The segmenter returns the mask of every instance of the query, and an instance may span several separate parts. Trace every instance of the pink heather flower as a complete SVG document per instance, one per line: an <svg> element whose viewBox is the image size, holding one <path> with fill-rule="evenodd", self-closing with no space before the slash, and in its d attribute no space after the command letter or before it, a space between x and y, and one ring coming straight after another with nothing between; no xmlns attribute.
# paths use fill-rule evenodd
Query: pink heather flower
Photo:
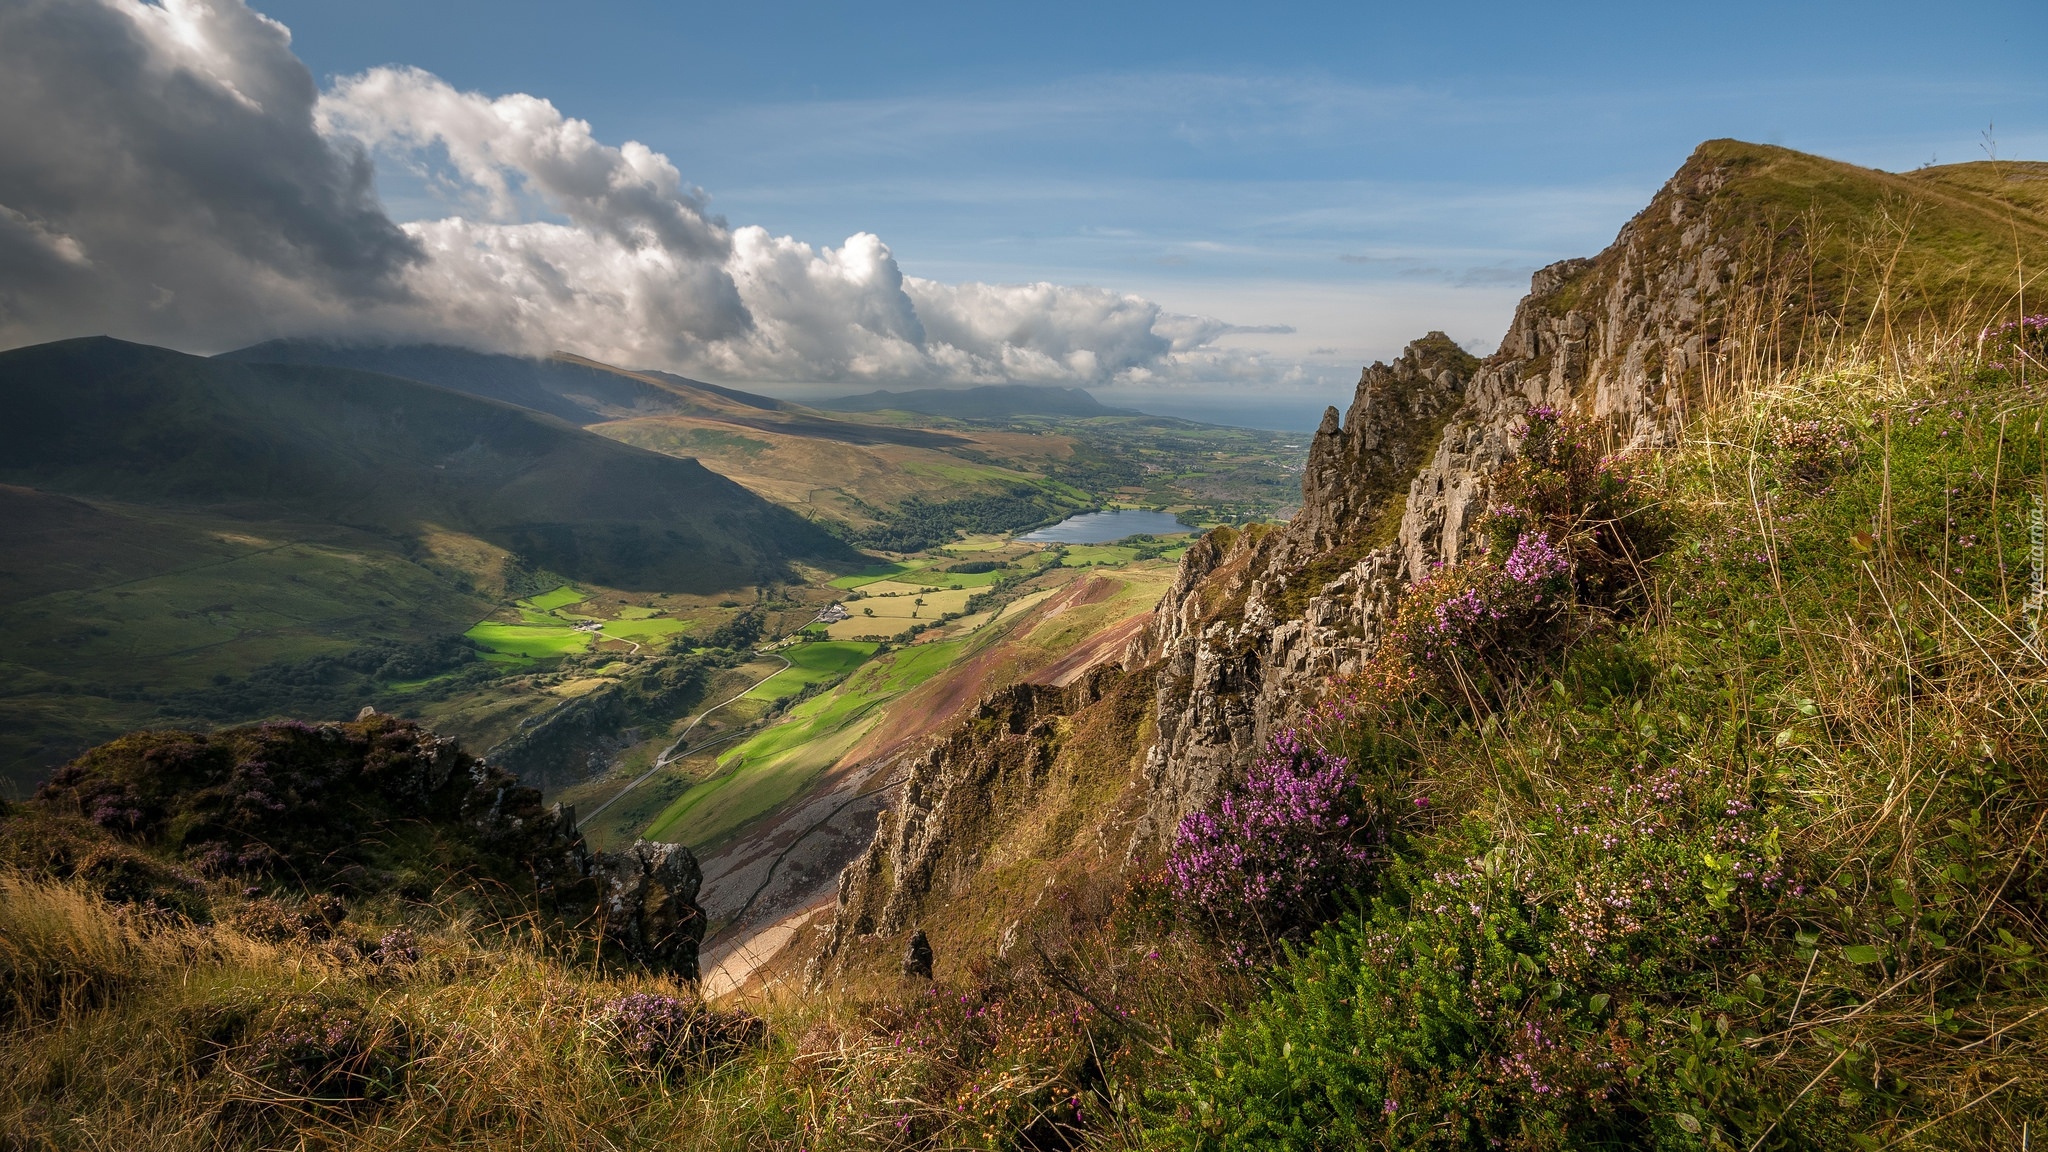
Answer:
<svg viewBox="0 0 2048 1152"><path fill-rule="evenodd" d="M1565 555L1551 544L1547 532L1520 534L1514 548L1502 565L1502 571L1510 579L1525 585L1535 585L1568 574L1571 564Z"/></svg>
<svg viewBox="0 0 2048 1152"><path fill-rule="evenodd" d="M1378 840L1347 760L1303 744L1292 730L1280 732L1241 782L1225 791L1208 809L1188 815L1180 824L1167 863L1168 878L1176 897L1206 914L1225 935L1245 940L1282 935L1304 923L1327 898L1355 884L1373 854L1368 843Z"/></svg>

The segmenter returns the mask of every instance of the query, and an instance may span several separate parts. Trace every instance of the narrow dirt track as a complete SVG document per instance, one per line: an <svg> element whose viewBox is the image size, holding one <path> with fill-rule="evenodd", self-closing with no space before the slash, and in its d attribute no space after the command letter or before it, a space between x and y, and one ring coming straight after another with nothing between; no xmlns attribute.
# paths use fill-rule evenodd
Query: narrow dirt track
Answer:
<svg viewBox="0 0 2048 1152"><path fill-rule="evenodd" d="M738 693L700 713L676 740L657 758L653 767L629 783L618 792L583 816L576 824L579 828L638 786L659 772L676 758L689 736L710 714L736 701L792 665L788 659L777 654L776 658L783 661L783 667L755 682Z"/></svg>

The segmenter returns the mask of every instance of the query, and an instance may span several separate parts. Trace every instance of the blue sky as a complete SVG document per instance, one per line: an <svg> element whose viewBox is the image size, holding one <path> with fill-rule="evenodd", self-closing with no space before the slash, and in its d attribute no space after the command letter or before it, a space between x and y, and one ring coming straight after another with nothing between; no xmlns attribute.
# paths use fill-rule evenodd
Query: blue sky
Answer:
<svg viewBox="0 0 2048 1152"><path fill-rule="evenodd" d="M1292 427L1347 394L1360 366L1434 327L1488 351L1536 266L1601 249L1701 139L1733 135L1888 169L1983 158L1988 127L2002 156L2048 159L2048 69L2039 56L2040 3L1655 5L1054 3L542 3L514 0L250 0L293 32L288 49L233 0L99 0L93 22L48 20L7 65L39 104L14 125L0 187L71 296L22 277L20 297L43 311L0 334L8 342L103 330L205 351L266 335L370 330L516 347L564 347L800 395L919 380L1081 381L1276 411ZM381 207L357 205L332 132L355 135L374 151ZM357 235L382 255L360 268L290 237ZM588 123L571 165L551 150L576 124L517 111L519 93ZM408 313L379 292L395 276L434 308ZM257 277L236 262L278 250L309 254ZM316 190L250 206L205 190ZM48 178L72 167L85 174L132 173L134 188ZM318 112L291 79L302 62L326 94ZM601 169L623 193L591 199L587 173ZM645 248L650 210L672 250ZM155 190L198 189L182 213ZM1064 285L1037 297L978 286ZM245 297L250 283L287 283L296 291ZM644 166L625 142L642 142L667 160ZM403 246L428 245L433 259L403 263ZM269 102L245 102L234 85L275 92ZM522 217L576 233L520 232ZM580 287L574 311L550 302ZM65 200L82 187L105 203Z"/></svg>
<svg viewBox="0 0 2048 1152"><path fill-rule="evenodd" d="M1700 140L1721 135L1767 141L1886 169L1979 158L1987 125L2005 155L2048 155L2048 67L2039 55L2039 8L2020 4L1290 4L725 4L273 0L260 6L295 29L294 48L319 78L395 61L428 69L462 89L541 94L609 139L634 137L667 154L727 217L828 244L865 229L882 235L907 273L946 279L1086 283L1142 293L1172 308L1298 332L1235 337L1347 371L1433 326L1483 350L1498 336L1533 267L1599 249ZM386 187L395 216L407 216L406 190Z"/></svg>

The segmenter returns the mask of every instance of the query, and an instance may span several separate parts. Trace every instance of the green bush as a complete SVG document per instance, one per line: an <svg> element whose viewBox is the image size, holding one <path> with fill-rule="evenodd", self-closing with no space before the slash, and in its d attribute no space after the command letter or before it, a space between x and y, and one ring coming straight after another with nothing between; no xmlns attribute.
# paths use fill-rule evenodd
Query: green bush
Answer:
<svg viewBox="0 0 2048 1152"><path fill-rule="evenodd" d="M1787 878L1776 814L1697 775L1675 767L1628 772L1533 813L1523 832L1542 852L1518 851L1476 824L1401 861L1383 878L1384 896L1326 929L1284 969L1267 999L1190 1056L1179 1083L1163 1097L1165 1142L1186 1148L1570 1148L1691 1146L1679 1115L1726 1114L1751 1106L1685 1072L1673 1052L1695 1046L1689 1027L1674 1036L1670 1016L1713 995L1712 968L1750 950L1767 953L1775 942L1741 940L1747 926L1797 904L1808 890ZM1743 1058L1734 1045L1712 1056L1728 1072Z"/></svg>

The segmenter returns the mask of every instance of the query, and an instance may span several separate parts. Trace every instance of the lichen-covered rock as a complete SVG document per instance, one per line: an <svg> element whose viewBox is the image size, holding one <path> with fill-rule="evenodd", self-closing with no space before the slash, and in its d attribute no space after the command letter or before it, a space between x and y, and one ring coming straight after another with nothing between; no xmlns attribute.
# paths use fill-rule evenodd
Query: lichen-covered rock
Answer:
<svg viewBox="0 0 2048 1152"><path fill-rule="evenodd" d="M705 930L705 916L695 901L702 883L702 871L693 854L682 845L639 840L620 852L599 852L590 856L589 869L599 888L599 918L605 937L638 962L666 969L689 980L698 978L698 952Z"/></svg>

